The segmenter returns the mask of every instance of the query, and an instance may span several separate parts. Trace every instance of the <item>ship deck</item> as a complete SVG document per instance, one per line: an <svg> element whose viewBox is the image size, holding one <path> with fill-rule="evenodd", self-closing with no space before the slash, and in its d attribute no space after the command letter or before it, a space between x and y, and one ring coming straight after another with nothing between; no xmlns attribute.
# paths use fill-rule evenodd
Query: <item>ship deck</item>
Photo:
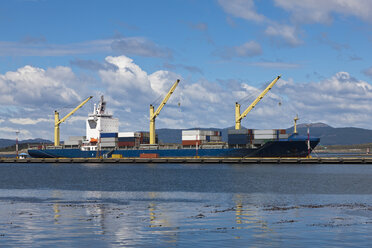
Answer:
<svg viewBox="0 0 372 248"><path fill-rule="evenodd" d="M210 157L206 158L191 157L157 158L28 158L24 159L8 158L0 158L0 163L186 163L203 163L207 164L214 163L239 164L315 164L372 164L372 157L365 156L367 157L314 157L308 158L298 157L275 157L271 158L267 157L261 157L255 158L251 157L247 158L214 158Z"/></svg>

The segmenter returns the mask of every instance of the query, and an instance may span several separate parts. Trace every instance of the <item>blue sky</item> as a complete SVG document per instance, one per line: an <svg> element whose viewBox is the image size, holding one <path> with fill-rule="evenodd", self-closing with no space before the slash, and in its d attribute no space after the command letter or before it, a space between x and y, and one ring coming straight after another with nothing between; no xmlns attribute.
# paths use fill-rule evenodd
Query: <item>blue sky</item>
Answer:
<svg viewBox="0 0 372 248"><path fill-rule="evenodd" d="M372 2L363 0L345 1L341 0L315 1L276 0L268 1L240 0L178 1L103 1L16 0L0 2L0 86L1 101L0 136L4 138L14 137L13 131L19 129L23 138L40 137L52 139L53 129L53 113L56 108L63 114L68 114L69 108L90 95L96 96L66 123L61 125L62 140L69 135L79 135L84 133L84 120L100 94L104 94L108 102L108 108L120 121L121 131L148 130L148 105L165 93L176 79L180 78L181 82L174 95L157 120L157 128L223 127L234 126L234 102L247 98L242 107L247 107L267 82L282 74L282 78L273 89L243 121L242 125L251 128L286 128L292 125L293 117L298 114L302 122L323 122L335 127L352 126L371 129L372 117L372 65L371 60L372 30Z"/></svg>

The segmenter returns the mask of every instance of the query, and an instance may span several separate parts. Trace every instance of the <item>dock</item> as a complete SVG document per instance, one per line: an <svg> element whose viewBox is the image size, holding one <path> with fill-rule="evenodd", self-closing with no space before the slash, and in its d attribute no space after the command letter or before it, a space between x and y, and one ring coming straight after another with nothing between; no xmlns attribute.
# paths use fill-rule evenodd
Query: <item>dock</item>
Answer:
<svg viewBox="0 0 372 248"><path fill-rule="evenodd" d="M142 164L153 163L151 164L160 163L179 163L186 164L188 163L193 164L197 163L202 164L242 164L372 164L372 157L323 157L301 158L295 158L291 157L283 158L209 158L187 157L183 158L177 157L179 158L27 158L23 159L9 158L0 158L0 163L127 163L137 163Z"/></svg>

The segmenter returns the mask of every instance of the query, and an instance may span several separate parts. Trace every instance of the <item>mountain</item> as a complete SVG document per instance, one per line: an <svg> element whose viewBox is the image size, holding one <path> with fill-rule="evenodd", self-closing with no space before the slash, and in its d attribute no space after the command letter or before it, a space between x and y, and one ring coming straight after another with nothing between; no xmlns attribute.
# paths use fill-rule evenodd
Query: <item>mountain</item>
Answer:
<svg viewBox="0 0 372 248"><path fill-rule="evenodd" d="M320 142L321 145L352 145L359 144L372 143L372 130L365 129L352 127L335 128L323 123L312 123L308 124L301 124L297 125L297 129L300 135L307 135L307 126L309 126L311 136L320 137L321 141ZM165 129L157 129L156 132L160 141L164 143L182 143L182 129ZM222 128L224 129L216 128L196 128L186 129L189 130L195 129L208 130L221 131L222 137L222 141L227 142L227 135L228 129L234 129L234 127ZM19 141L20 144L25 143L53 143L52 141L43 139L30 139L26 140ZM5 139L0 139L0 148L10 146L15 144L15 140ZM293 133L293 127L289 127L291 128L286 129L287 133Z"/></svg>
<svg viewBox="0 0 372 248"><path fill-rule="evenodd" d="M365 129L352 127L335 128L330 126L323 123L314 123L309 125L310 134L311 136L320 137L320 145L352 145L357 144L372 143L372 130ZM301 124L297 126L297 131L302 135L307 135L307 128L308 124ZM287 133L293 133L293 126L292 128L287 129Z"/></svg>
<svg viewBox="0 0 372 248"><path fill-rule="evenodd" d="M36 139L30 139L19 141L19 144L30 143L38 144L41 143L52 143L52 141L47 140L38 138ZM0 139L0 148L7 147L14 145L15 145L16 141L13 139Z"/></svg>
<svg viewBox="0 0 372 248"><path fill-rule="evenodd" d="M339 128L335 128L323 123L311 123L309 124L299 124L297 127L297 131L302 135L307 135L307 126L309 126L311 136L320 137L320 145L350 145L359 144L372 143L372 130L350 127ZM158 136L159 140L165 143L182 143L182 129L157 129L156 132ZM222 135L222 141L227 142L227 129L232 129L235 127L230 127L228 128L219 129L217 128L191 128L194 129L213 130L217 131L221 131ZM286 132L290 134L293 133L293 127L286 129Z"/></svg>

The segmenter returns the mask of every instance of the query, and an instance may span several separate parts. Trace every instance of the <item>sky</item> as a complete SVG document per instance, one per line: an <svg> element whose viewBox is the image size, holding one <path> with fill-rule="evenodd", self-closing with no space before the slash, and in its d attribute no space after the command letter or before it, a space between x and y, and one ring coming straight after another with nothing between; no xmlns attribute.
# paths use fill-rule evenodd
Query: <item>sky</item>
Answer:
<svg viewBox="0 0 372 248"><path fill-rule="evenodd" d="M149 105L154 103L156 108L175 80L180 79L180 84L156 120L156 128L224 128L234 126L235 102L239 102L244 110L275 77L283 75L273 88L241 122L244 127L257 129L286 128L293 126L293 118L298 114L301 123L312 123L321 122L334 127L355 127L372 129L372 0L266 0L160 0L156 1L140 0L73 1L65 0L0 0L0 114L0 138L15 138L15 131L20 130L20 139L37 138L53 139L54 111L59 111L61 118L89 96L94 97L65 122L61 124L61 140L73 135L85 135L85 120L102 94L107 101L107 110L120 120L119 131L147 131L149 127Z"/></svg>

